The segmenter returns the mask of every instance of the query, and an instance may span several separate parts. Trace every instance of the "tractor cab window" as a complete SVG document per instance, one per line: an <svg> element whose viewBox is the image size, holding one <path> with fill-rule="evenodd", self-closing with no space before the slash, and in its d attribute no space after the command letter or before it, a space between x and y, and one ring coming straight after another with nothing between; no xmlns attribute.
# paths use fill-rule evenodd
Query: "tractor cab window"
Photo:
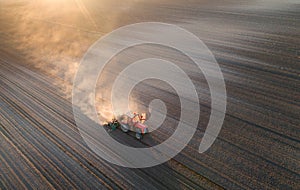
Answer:
<svg viewBox="0 0 300 190"><path fill-rule="evenodd" d="M135 114L135 115L132 120L134 121L132 122L140 122L140 118L139 114Z"/></svg>

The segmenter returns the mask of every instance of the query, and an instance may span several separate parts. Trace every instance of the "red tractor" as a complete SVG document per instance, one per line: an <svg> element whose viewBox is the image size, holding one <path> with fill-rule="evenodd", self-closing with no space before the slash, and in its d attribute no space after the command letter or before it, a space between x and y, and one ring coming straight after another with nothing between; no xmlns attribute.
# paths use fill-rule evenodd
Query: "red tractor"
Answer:
<svg viewBox="0 0 300 190"><path fill-rule="evenodd" d="M136 113L132 114L133 113L127 113L129 114L124 114L120 116L117 120L115 119L114 119L106 125L112 128L111 129L111 130L115 130L118 127L120 127L123 132L125 132L132 131L136 133L136 137L139 141L141 139L144 134L148 133L148 128L144 123L146 119L146 114L144 113L140 114Z"/></svg>

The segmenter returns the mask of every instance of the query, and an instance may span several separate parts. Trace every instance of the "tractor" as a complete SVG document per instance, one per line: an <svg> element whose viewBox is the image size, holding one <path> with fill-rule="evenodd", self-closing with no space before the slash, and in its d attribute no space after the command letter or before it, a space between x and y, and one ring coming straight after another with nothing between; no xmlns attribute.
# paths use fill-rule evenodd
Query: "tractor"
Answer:
<svg viewBox="0 0 300 190"><path fill-rule="evenodd" d="M136 137L139 141L143 136L145 134L149 132L148 128L144 123L146 119L146 114L144 113L140 114L136 113L126 113L128 114L124 114L118 117L118 119L114 119L110 122L107 123L106 126L110 127L110 131L112 131L120 127L122 131L126 133L130 131L132 131L136 133Z"/></svg>

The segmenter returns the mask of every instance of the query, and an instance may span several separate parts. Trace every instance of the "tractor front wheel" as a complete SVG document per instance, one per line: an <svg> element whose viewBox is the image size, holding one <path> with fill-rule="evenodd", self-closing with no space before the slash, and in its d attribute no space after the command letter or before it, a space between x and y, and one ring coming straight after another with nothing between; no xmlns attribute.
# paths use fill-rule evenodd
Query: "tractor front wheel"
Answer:
<svg viewBox="0 0 300 190"><path fill-rule="evenodd" d="M136 134L136 138L139 140L141 140L142 136L142 134L137 132Z"/></svg>
<svg viewBox="0 0 300 190"><path fill-rule="evenodd" d="M121 130L126 133L129 131L128 127L126 125L122 124L121 125Z"/></svg>

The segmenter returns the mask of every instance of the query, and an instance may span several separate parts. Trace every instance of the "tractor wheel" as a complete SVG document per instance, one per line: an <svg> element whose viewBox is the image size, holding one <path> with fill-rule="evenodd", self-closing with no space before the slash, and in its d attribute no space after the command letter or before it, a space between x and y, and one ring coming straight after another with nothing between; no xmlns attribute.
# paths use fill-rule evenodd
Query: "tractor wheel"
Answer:
<svg viewBox="0 0 300 190"><path fill-rule="evenodd" d="M142 136L142 134L137 132L136 134L136 138L139 140L141 140Z"/></svg>
<svg viewBox="0 0 300 190"><path fill-rule="evenodd" d="M126 133L127 132L129 131L128 127L125 125L121 124L121 130Z"/></svg>

